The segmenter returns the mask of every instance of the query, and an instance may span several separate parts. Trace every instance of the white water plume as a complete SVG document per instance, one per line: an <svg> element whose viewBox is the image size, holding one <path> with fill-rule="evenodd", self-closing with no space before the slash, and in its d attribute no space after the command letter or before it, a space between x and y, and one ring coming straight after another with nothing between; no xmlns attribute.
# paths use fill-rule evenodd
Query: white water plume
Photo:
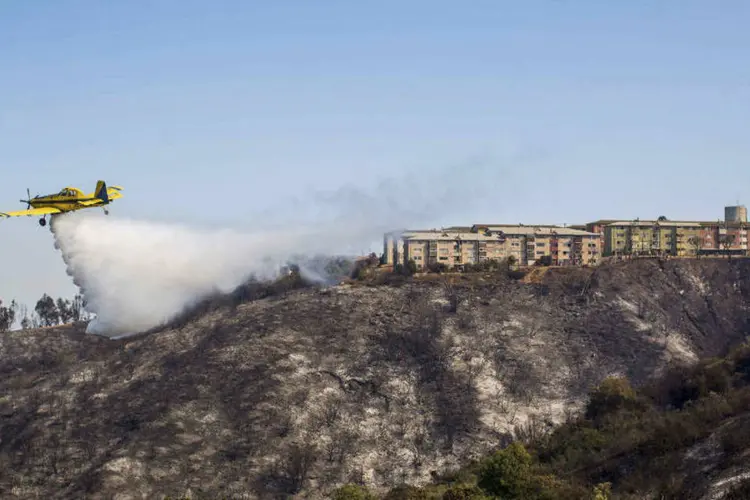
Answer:
<svg viewBox="0 0 750 500"><path fill-rule="evenodd" d="M460 199L463 210L481 197L479 191L495 192L498 184L492 180L498 174L507 181L507 172L489 171L491 177L482 179L475 167L474 176L458 177L453 169L445 172L446 179L433 174L432 180L406 183L387 182L368 193L356 188L343 188L325 196L313 195L306 209L295 203L296 214L330 209L321 219L328 222L310 222L278 225L271 229L254 230L247 233L229 230L200 230L186 226L125 219L96 213L76 212L54 217L50 227L74 283L80 288L88 311L96 316L89 325L88 332L114 337L138 333L164 324L191 305L210 294L230 292L253 276L260 279L274 279L282 266L301 254L306 256L339 254L346 248L360 248L382 238L383 233L410 224L420 224L440 219L455 209L455 200ZM463 165L462 172L466 174L471 166ZM308 277L314 277L315 270L309 269Z"/></svg>
<svg viewBox="0 0 750 500"><path fill-rule="evenodd" d="M56 247L60 249L74 284L80 288L88 311L97 315L89 325L88 332L112 336L134 334L163 324L198 300L213 292L228 293L252 276L262 279L271 279L277 276L280 269L299 249L301 235L260 233L244 234L228 230L199 230L185 226L131 220L86 213L70 213L53 218L51 225Z"/></svg>

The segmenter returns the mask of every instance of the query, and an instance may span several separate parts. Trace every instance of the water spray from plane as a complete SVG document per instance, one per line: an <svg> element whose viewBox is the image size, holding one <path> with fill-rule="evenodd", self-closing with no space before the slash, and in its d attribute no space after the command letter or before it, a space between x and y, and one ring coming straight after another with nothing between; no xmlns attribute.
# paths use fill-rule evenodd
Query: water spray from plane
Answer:
<svg viewBox="0 0 750 500"><path fill-rule="evenodd" d="M73 213L56 216L51 224L56 246L61 252L69 274L82 293L86 310L96 315L87 332L113 336L137 333L163 324L198 300L213 292L228 293L244 282L252 275L260 279L273 279L294 250L281 235L261 234L243 234L228 230L202 231L187 227L124 219L92 213Z"/></svg>

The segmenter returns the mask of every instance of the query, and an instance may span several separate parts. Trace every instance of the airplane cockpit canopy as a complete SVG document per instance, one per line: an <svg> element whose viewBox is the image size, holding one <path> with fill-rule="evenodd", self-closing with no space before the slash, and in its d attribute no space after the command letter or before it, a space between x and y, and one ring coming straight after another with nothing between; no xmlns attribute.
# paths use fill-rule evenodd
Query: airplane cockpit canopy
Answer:
<svg viewBox="0 0 750 500"><path fill-rule="evenodd" d="M67 188L62 189L60 193L59 194L63 196L76 196L78 191L73 188L65 187Z"/></svg>

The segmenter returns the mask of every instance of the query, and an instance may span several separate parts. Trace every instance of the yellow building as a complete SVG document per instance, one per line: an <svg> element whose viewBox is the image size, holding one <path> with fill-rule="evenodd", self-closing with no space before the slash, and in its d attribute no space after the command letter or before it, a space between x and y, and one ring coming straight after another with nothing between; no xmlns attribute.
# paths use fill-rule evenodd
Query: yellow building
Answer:
<svg viewBox="0 0 750 500"><path fill-rule="evenodd" d="M700 245L696 244L703 239L704 226L701 222L652 220L619 221L610 223L604 226L604 255L672 255L683 256L696 252Z"/></svg>

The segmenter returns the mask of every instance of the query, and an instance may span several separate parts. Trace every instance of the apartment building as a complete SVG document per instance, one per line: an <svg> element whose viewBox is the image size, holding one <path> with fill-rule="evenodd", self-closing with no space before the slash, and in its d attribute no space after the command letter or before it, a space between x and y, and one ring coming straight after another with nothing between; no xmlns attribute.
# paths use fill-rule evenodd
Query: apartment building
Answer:
<svg viewBox="0 0 750 500"><path fill-rule="evenodd" d="M449 268L460 268L466 265L472 265L490 259L501 259L508 256L504 246L495 238L477 233L440 231L442 232L414 232L404 238L402 264L412 259L420 270L432 264L443 264Z"/></svg>
<svg viewBox="0 0 750 500"><path fill-rule="evenodd" d="M741 222L713 222L711 223L703 223L702 240L702 246L700 250L701 254L723 253L728 252L734 254L746 255L748 252L748 224Z"/></svg>
<svg viewBox="0 0 750 500"><path fill-rule="evenodd" d="M405 263L412 259L419 269L424 268L433 263L441 263L450 268L461 268L468 264L475 264L490 260L499 260L511 257L520 265L527 266L546 259L549 265L590 265L596 263L601 253L600 234L555 226L493 225L475 225L470 228L453 228L441 230L407 231L386 234L384 240L384 253L386 264Z"/></svg>
<svg viewBox="0 0 750 500"><path fill-rule="evenodd" d="M585 225L589 231L600 233L602 240L603 256L620 255L661 255L684 256L703 254L723 253L746 254L748 250L748 222L741 220L747 216L743 206L726 208L725 213L730 220L704 221L671 221L662 217L656 220L637 220L627 221L600 220Z"/></svg>
<svg viewBox="0 0 750 500"><path fill-rule="evenodd" d="M601 253L601 238L599 234L578 229L549 225L496 225L476 225L472 226L472 232L483 232L487 234L495 234L503 238L508 238L519 247L518 262L522 265L532 265L546 257L550 265L591 265L597 262Z"/></svg>
<svg viewBox="0 0 750 500"><path fill-rule="evenodd" d="M699 222L654 220L617 221L604 226L603 236L604 240L604 255L632 254L637 255L672 255L683 256L695 252L697 248L701 246L704 235L704 226Z"/></svg>

